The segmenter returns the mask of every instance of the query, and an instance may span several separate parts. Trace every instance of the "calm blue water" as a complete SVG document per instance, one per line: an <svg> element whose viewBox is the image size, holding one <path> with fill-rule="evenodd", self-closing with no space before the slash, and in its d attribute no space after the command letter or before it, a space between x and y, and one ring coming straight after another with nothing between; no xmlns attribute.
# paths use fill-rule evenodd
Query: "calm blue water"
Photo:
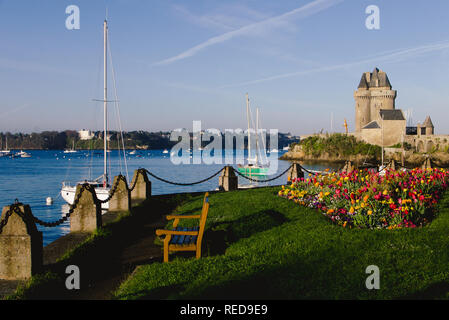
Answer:
<svg viewBox="0 0 449 320"><path fill-rule="evenodd" d="M80 151L76 153L66 154L61 151L49 151L27 150L33 156L30 158L0 158L0 207L12 204L16 198L22 203L30 205L34 215L43 221L55 221L67 212L68 207L60 195L60 191L63 181L76 183L87 178L97 178L103 173L103 155L101 151ZM174 165L170 160L169 154L163 154L161 150L138 151L135 155L127 155L127 164L129 177L131 181L135 169L145 168L160 177L172 181L186 183L198 181L211 175L223 167L223 164L208 165L204 164ZM150 177L152 184L152 194L166 194L171 193L215 190L218 186L218 175L207 182L192 186L178 186L165 183ZM39 231L43 231L44 246L70 231L70 225L68 221L57 227L49 228L38 226ZM120 173L126 175L123 158L119 156L118 151L111 151L110 156L109 167L112 181L112 177ZM278 165L278 174L290 166L290 162L279 160ZM278 185L286 183L286 175L269 183L271 185ZM304 165L307 169L322 170L329 166L321 165ZM55 200L52 206L46 206L46 197L51 197ZM249 184L247 180L239 177L239 184Z"/></svg>

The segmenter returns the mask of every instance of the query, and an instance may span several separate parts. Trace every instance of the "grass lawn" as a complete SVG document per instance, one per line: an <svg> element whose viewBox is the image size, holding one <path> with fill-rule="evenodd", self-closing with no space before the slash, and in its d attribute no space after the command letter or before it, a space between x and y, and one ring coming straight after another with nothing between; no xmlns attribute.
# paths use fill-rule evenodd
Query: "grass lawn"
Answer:
<svg viewBox="0 0 449 320"><path fill-rule="evenodd" d="M445 194L440 204L437 218L425 228L390 230L347 229L331 224L328 219L315 210L300 206L277 195L279 187L211 194L210 207L203 244L203 258L196 260L193 253L170 254L170 263L155 263L141 266L119 287L114 296L119 299L365 299L428 299L449 298L449 193ZM369 274L364 272L369 265L377 265L380 270L380 290L368 290L364 284ZM199 212L203 196L197 196L175 210L177 214Z"/></svg>

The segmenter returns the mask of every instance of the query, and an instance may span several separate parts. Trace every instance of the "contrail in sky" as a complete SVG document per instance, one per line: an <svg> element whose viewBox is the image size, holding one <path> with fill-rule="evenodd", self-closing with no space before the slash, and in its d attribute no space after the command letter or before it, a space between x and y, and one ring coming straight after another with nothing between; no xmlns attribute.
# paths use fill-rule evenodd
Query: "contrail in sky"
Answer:
<svg viewBox="0 0 449 320"><path fill-rule="evenodd" d="M294 72L281 74L240 83L225 85L219 87L219 89L223 88L232 87L255 84L263 82L286 78L296 76L311 74L336 70L369 63L390 62L395 62L404 60L410 57L416 56L432 52L449 48L449 41L443 41L437 43L410 48L397 50L389 53L385 53L374 57L358 61L335 65Z"/></svg>
<svg viewBox="0 0 449 320"><path fill-rule="evenodd" d="M324 10L344 1L345 0L316 0L301 7L277 16L273 17L251 24L247 25L235 30L227 32L218 36L213 37L175 56L152 64L154 66L166 65L192 56L204 49L210 46L224 42L238 36L246 35L254 30L276 24L292 16L296 16L298 18L304 18Z"/></svg>

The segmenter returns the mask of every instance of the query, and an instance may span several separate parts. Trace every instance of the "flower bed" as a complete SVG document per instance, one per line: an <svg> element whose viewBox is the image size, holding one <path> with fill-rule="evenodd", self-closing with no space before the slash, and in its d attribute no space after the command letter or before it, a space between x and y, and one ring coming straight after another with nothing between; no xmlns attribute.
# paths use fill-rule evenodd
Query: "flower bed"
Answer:
<svg viewBox="0 0 449 320"><path fill-rule="evenodd" d="M449 174L445 169L414 169L409 171L401 171L387 170L381 173L364 170L355 170L351 172L329 173L318 175L305 179L297 179L287 186L282 186L279 195L302 205L318 209L335 223L344 227L369 228L385 228L390 229L422 226L430 221L435 216L435 206L441 195L448 188Z"/></svg>

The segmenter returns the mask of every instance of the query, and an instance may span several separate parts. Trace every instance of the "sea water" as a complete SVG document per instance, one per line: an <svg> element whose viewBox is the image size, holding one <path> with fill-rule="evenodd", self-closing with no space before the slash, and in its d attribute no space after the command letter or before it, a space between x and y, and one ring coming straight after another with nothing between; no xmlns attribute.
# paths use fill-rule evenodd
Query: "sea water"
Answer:
<svg viewBox="0 0 449 320"><path fill-rule="evenodd" d="M14 158L0 157L0 208L14 203L16 199L21 203L30 205L33 215L46 222L52 222L61 218L68 210L68 206L62 198L60 194L63 181L75 184L86 179L94 179L102 175L104 163L103 152L98 150L94 151L79 151L75 153L66 153L62 151L48 150L26 150L31 154L31 158ZM113 150L108 155L108 169L110 173L110 184L114 176L120 173L126 177L128 182L132 179L134 171L139 168L145 168L159 177L170 181L182 183L189 183L201 180L212 175L222 168L225 164L184 164L176 165L171 162L169 153L165 153L161 150L139 150L134 154L126 153L126 166L123 156L119 156L119 151ZM218 186L218 175L210 180L203 183L190 186L182 186L169 184L158 180L150 176L152 184L152 195L184 192L209 191L216 190ZM38 229L43 232L43 240L45 245L70 232L70 222L66 221L58 227L45 227L38 225ZM290 166L291 162L279 160L278 165L277 176ZM268 183L258 185L280 185L286 183L286 174L281 177ZM330 165L303 165L310 170L323 170ZM252 183L239 176L239 185ZM46 197L53 197L53 205L46 205ZM271 175L263 178L268 180Z"/></svg>

